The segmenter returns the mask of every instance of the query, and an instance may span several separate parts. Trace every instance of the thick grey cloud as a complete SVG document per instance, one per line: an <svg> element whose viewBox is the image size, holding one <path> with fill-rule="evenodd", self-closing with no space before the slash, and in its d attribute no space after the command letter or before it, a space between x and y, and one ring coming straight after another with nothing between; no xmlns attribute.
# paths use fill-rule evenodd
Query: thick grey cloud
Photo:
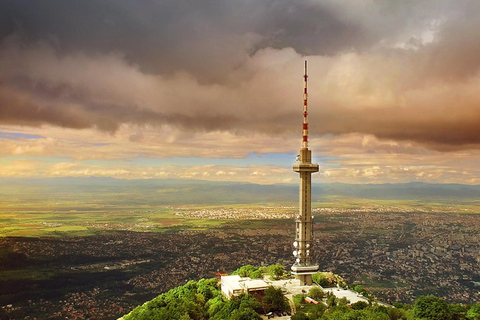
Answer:
<svg viewBox="0 0 480 320"><path fill-rule="evenodd" d="M228 130L234 132L252 131L273 134L297 134L299 120L298 103L301 90L301 55L308 54L311 61L313 88L321 94L311 111L312 134L369 133L381 138L415 141L439 150L478 147L480 143L480 101L474 88L478 88L480 60L480 4L468 0L448 1L267 0L151 1L45 1L5 0L0 3L0 122L35 126L46 124L72 128L96 128L113 133L123 122L144 125L172 124L191 131Z"/></svg>
<svg viewBox="0 0 480 320"><path fill-rule="evenodd" d="M245 57L263 47L285 48L292 47L299 53L313 55L333 55L340 51L355 49L366 49L382 40L423 26L431 8L425 5L426 1L378 1L362 4L357 1L269 0L263 1L241 0L210 0L206 1L184 0L138 1L117 0L112 1L76 0L72 1L54 0L49 1L5 0L0 3L0 37L4 38L16 31L29 41L51 39L61 52L122 52L130 62L137 64L144 70L155 73L171 72L181 69L190 72L201 80L214 81L225 79L225 75L244 61Z"/></svg>

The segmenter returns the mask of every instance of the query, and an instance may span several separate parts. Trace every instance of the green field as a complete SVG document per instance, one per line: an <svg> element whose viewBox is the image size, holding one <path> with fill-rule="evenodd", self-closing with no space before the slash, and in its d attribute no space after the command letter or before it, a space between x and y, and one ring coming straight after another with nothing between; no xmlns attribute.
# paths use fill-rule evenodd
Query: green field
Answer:
<svg viewBox="0 0 480 320"><path fill-rule="evenodd" d="M41 236L60 236L69 235L76 236L93 234L98 232L110 230L147 231L161 232L169 229L173 227L180 227L192 229L201 228L207 228L222 225L228 221L222 220L196 219L180 217L176 216L172 210L166 209L156 209L158 210L113 211L115 210L101 211L81 211L51 212L45 211L32 213L28 212L0 213L0 237L11 236L36 237Z"/></svg>
<svg viewBox="0 0 480 320"><path fill-rule="evenodd" d="M119 230L147 232L161 232L184 229L201 230L223 226L262 228L268 225L268 219L292 219L297 209L298 187L291 185L264 185L176 180L124 180L93 178L82 179L67 178L63 179L26 179L2 180L0 187L0 237L13 236L37 237L42 236L89 235L104 231ZM312 191L314 201L312 205L315 215L370 213L379 212L480 214L480 186L411 184L397 185L338 185L316 185ZM219 212L211 216L194 213L202 210ZM239 220L254 220L247 223L239 223ZM264 216L251 213L265 211ZM228 213L223 217L222 209Z"/></svg>
<svg viewBox="0 0 480 320"><path fill-rule="evenodd" d="M0 206L0 237L13 236L31 237L46 236L80 236L91 235L102 231L123 230L145 232L162 232L181 229L204 230L221 226L227 227L231 225L236 228L268 228L268 219L256 218L252 219L249 214L263 210L274 212L279 215L293 215L297 209L297 203L257 204L205 205L165 206L141 205L133 205L129 206L114 204L110 205L83 201L73 201L69 199L52 201L25 203L20 204L18 200L7 199ZM365 212L402 212L409 213L414 212L437 213L480 214L480 206L477 201L447 202L430 202L415 200L377 200L333 196L325 198L322 202L313 202L311 208L319 210L317 214L327 214ZM191 214L202 210L207 212L218 211L233 212L237 213L236 219L221 216L195 215ZM276 220L289 219L284 217Z"/></svg>

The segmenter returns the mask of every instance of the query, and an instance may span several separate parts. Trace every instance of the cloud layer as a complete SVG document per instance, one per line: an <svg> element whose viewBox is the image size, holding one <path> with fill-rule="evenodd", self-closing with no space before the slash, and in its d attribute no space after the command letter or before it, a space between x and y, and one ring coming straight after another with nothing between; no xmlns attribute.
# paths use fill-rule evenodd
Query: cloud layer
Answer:
<svg viewBox="0 0 480 320"><path fill-rule="evenodd" d="M112 161L145 156L155 158L170 157L243 158L252 153L296 153L300 133L304 58L309 61L309 115L312 144L336 160L321 173L325 180L342 176L361 181L388 175L405 181L429 177L438 181L477 181L477 171L454 169L455 163L446 158L476 159L480 143L480 32L480 3L467 0L426 1L288 0L250 1L246 0L170 1L47 1L5 0L0 3L0 124L6 131L43 135L44 139L5 139L0 153L12 169L1 173L16 172L25 163L7 157L58 157L80 162L60 172L92 172L101 169L81 161L99 160ZM156 168L140 167L130 173L109 171L111 175L140 176L146 171L151 178ZM236 172L228 166L209 169L204 177L234 178L217 172ZM257 168L238 170L237 179L250 180ZM272 182L290 179L280 172ZM116 163L107 170L117 170L124 165ZM48 164L44 172L55 172ZM29 168L38 168L29 161Z"/></svg>
<svg viewBox="0 0 480 320"><path fill-rule="evenodd" d="M92 128L113 132L122 124L154 125L171 124L193 131L227 130L232 132L297 133L303 53L310 62L312 132L316 134L345 134L355 132L371 134L381 138L415 141L439 150L477 148L480 141L480 96L476 93L480 80L478 70L480 63L480 5L469 1L444 1L441 6L430 1L365 1L268 1L257 3L246 1L207 1L201 5L194 1L124 2L75 1L71 3L4 1L0 11L6 16L1 27L0 62L0 117L2 123L34 126L49 124L70 128Z"/></svg>

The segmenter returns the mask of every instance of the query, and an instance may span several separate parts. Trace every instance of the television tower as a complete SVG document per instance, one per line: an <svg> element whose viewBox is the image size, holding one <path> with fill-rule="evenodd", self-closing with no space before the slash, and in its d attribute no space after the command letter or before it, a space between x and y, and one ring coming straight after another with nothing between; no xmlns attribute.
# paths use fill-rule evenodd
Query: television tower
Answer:
<svg viewBox="0 0 480 320"><path fill-rule="evenodd" d="M303 132L302 147L296 161L293 166L293 171L298 172L300 176L299 201L299 212L295 219L296 227L296 232L295 241L293 244L295 248L293 254L296 258L295 262L291 268L297 279L299 279L302 285L312 285L312 274L316 273L319 268L319 266L312 263L312 257L311 259L313 240L313 216L311 212L311 174L319 171L319 165L311 162L311 150L308 149L308 109L307 102L308 98L307 89L307 61L305 61L304 87L303 100Z"/></svg>

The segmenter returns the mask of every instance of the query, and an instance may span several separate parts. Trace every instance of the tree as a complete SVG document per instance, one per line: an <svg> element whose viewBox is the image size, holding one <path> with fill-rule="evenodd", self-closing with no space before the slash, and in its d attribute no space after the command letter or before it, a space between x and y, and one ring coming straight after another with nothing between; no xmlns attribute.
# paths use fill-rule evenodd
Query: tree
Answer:
<svg viewBox="0 0 480 320"><path fill-rule="evenodd" d="M408 319L408 317L407 313L404 309L394 308L388 308L388 314L391 320L404 320Z"/></svg>
<svg viewBox="0 0 480 320"><path fill-rule="evenodd" d="M264 310L263 309L260 303L253 297L251 295L245 294L246 295L242 295L240 300L241 300L239 309L241 310L244 309L251 309L258 313L260 313Z"/></svg>
<svg viewBox="0 0 480 320"><path fill-rule="evenodd" d="M358 317L358 311L352 309L345 306L336 306L331 308L323 315L321 319L324 320L347 320L366 319L370 319L368 318L362 318Z"/></svg>
<svg viewBox="0 0 480 320"><path fill-rule="evenodd" d="M326 307L323 303L318 303L320 304L314 305L310 308L309 309L308 314L309 320L313 320L320 319L323 315L325 313Z"/></svg>
<svg viewBox="0 0 480 320"><path fill-rule="evenodd" d="M316 272L318 273L312 275L312 277L313 281L319 284L320 286L325 287L329 287L336 286L337 284L343 287L347 285L346 284L343 278L338 275L336 275L331 272Z"/></svg>
<svg viewBox="0 0 480 320"><path fill-rule="evenodd" d="M345 305L345 306L349 304L350 303L350 299L349 301L346 297L343 297L337 300L337 305Z"/></svg>
<svg viewBox="0 0 480 320"><path fill-rule="evenodd" d="M366 291L363 286L359 285L356 285L353 290L356 292L361 293L365 292Z"/></svg>
<svg viewBox="0 0 480 320"><path fill-rule="evenodd" d="M211 319L218 320L241 320L256 319L260 319L258 312L262 312L262 308L260 304L251 296L247 294L243 294L238 297L233 297L222 305L220 309L218 303L216 307L211 306L209 310L209 314Z"/></svg>
<svg viewBox="0 0 480 320"><path fill-rule="evenodd" d="M261 269L257 269L257 270L251 272L249 276L249 277L253 279L262 278L263 274L263 271Z"/></svg>
<svg viewBox="0 0 480 320"><path fill-rule="evenodd" d="M253 279L262 277L265 271L265 267L255 267L251 265L246 265L239 268L232 273L234 275L238 275L241 277L249 277Z"/></svg>
<svg viewBox="0 0 480 320"><path fill-rule="evenodd" d="M359 301L355 303L354 303L351 305L352 309L359 310L360 310L364 309L370 305L364 301Z"/></svg>
<svg viewBox="0 0 480 320"><path fill-rule="evenodd" d="M217 280L218 279L212 278L210 279L201 279L197 284L197 292L203 295L207 301L208 300L211 299L215 297L220 294L217 285L218 285Z"/></svg>
<svg viewBox="0 0 480 320"><path fill-rule="evenodd" d="M431 296L421 296L415 301L414 306L414 316L421 319L442 320L449 320L451 315L448 304L444 300L437 297Z"/></svg>
<svg viewBox="0 0 480 320"><path fill-rule="evenodd" d="M470 307L466 314L466 318L470 320L480 320L480 303L478 303Z"/></svg>
<svg viewBox="0 0 480 320"><path fill-rule="evenodd" d="M459 320L466 319L466 314L468 310L468 307L464 305L460 304L450 304L449 307L451 320Z"/></svg>
<svg viewBox="0 0 480 320"><path fill-rule="evenodd" d="M312 280L318 284L323 287L327 287L332 286L332 282L330 282L334 279L330 279L332 278L328 277L328 273L319 272L317 273L312 275Z"/></svg>
<svg viewBox="0 0 480 320"><path fill-rule="evenodd" d="M276 264L274 265L270 265L267 269L268 274L275 279L277 279L283 275L284 271L284 266L280 264Z"/></svg>
<svg viewBox="0 0 480 320"><path fill-rule="evenodd" d="M255 267L251 265L246 265L239 268L232 273L234 275L238 275L241 277L250 277L250 274L256 271L258 268Z"/></svg>
<svg viewBox="0 0 480 320"><path fill-rule="evenodd" d="M234 311L239 309L241 301L239 297L232 297L232 298L224 303L221 307L211 318L215 320L220 320L229 319L231 315ZM210 314L210 309L209 312Z"/></svg>
<svg viewBox="0 0 480 320"><path fill-rule="evenodd" d="M224 307L225 303L220 295L209 301L208 312L209 317L212 318Z"/></svg>
<svg viewBox="0 0 480 320"><path fill-rule="evenodd" d="M318 286L314 286L309 290L308 295L311 298L318 301L322 300L325 296L325 292L319 287Z"/></svg>
<svg viewBox="0 0 480 320"><path fill-rule="evenodd" d="M411 308L413 306L406 304L405 304L398 302L394 302L393 305L396 308L406 309L406 310Z"/></svg>
<svg viewBox="0 0 480 320"><path fill-rule="evenodd" d="M170 320L185 319L202 320L214 315L224 308L225 304L222 299L219 292L216 279L202 280L198 282L190 281L183 286L178 287L160 295L143 305L136 308L130 313L123 318L126 320L132 319L139 320L143 319L160 320ZM232 306L232 311L239 306L240 302ZM228 317L221 317L217 319L228 319ZM209 297L215 297L210 300Z"/></svg>
<svg viewBox="0 0 480 320"><path fill-rule="evenodd" d="M286 299L283 295L281 288L274 288L273 286L269 286L265 291L265 295L262 300L264 309L266 312L275 311L284 311L289 309L289 305L287 300Z"/></svg>
<svg viewBox="0 0 480 320"><path fill-rule="evenodd" d="M357 310L357 311L361 316L358 317L358 319L381 320L390 320L390 318L388 314L388 311L383 307L385 309L374 307L376 306L370 307L370 306L362 310Z"/></svg>
<svg viewBox="0 0 480 320"><path fill-rule="evenodd" d="M258 313L251 309L246 309L242 310L235 310L230 317L229 320L260 320L261 318Z"/></svg>
<svg viewBox="0 0 480 320"><path fill-rule="evenodd" d="M335 295L331 294L329 295L328 295L326 303L329 308L334 307L336 306L338 302L338 298Z"/></svg>

